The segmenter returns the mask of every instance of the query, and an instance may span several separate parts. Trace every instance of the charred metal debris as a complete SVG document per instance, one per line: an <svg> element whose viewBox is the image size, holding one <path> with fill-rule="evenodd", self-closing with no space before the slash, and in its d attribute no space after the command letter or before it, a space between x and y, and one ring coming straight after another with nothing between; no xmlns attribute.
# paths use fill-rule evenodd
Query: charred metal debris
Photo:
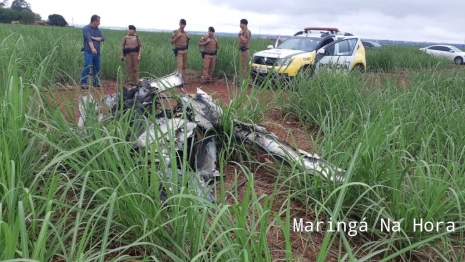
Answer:
<svg viewBox="0 0 465 262"><path fill-rule="evenodd" d="M111 110L112 116L118 119L127 111L131 109L130 120L131 127L126 137L126 141L131 142L134 150L149 147L150 153L157 154L159 172L164 180L173 185L173 173L176 169L180 179L183 175L189 175L188 182L189 193L204 198L213 203L215 199L209 186L210 182L221 175L216 167L218 154L217 149L217 142L218 134L222 131L220 125L223 114L222 108L216 103L211 96L199 88L195 96L188 95L185 91L181 94L167 91L178 86L182 91L183 82L179 74L176 72L161 78L151 79L141 79L137 86L129 90L125 89L121 92L107 96L105 103ZM237 143L259 150L279 161L289 164L298 165L303 170L312 175L318 175L327 180L340 182L344 180L344 170L336 167L314 154L309 153L294 147L286 142L279 139L276 135L260 125L241 122L233 119L233 133ZM78 125L82 127L85 122L86 112L96 110L99 114L99 120L103 120L102 108L91 95L79 98L79 110L81 114ZM189 166L194 170L194 174L184 174L178 166L172 167L170 155L171 150L175 150L181 157L184 153L188 153ZM175 100L172 107L167 107L163 101L164 99ZM166 200L166 191L162 195L162 200ZM171 187L164 190L171 190Z"/></svg>

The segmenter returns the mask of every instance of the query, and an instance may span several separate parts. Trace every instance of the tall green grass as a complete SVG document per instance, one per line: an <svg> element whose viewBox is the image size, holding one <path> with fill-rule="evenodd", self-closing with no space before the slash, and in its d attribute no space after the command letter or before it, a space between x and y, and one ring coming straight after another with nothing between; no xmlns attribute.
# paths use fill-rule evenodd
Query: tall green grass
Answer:
<svg viewBox="0 0 465 262"><path fill-rule="evenodd" d="M40 69L23 72L19 68L34 68L35 62L23 57L23 42L19 41L12 44L3 41L0 49L9 51L2 53L1 60L2 77L0 84L0 133L2 137L0 145L0 261L50 261L54 260L77 261L141 260L150 261L271 261L271 253L266 234L269 229L273 196L258 195L254 188L252 164L236 164L238 177L248 177L242 201L235 192L232 204L226 201L226 192L239 185L237 178L232 181L231 188L225 186L223 179L218 182L217 203L213 204L191 193L187 183L193 172L188 165L189 156L185 153L178 158L177 153L173 148L167 151L170 166L158 150L164 145L155 143L152 147L134 152L131 143L124 140L129 129L130 112L118 120L110 120L104 125L99 123L95 114L88 115L85 128L78 128L75 122L67 118L56 105L56 101L46 89L53 91L56 86L42 87L43 81L52 81L46 75L57 54L52 53L39 63L43 65ZM239 110L227 113L244 121L256 119L262 109L254 106L255 101L247 101L247 93L240 93L236 99L243 101L248 110L236 115ZM222 144L225 148L219 158L219 168L222 172L229 159L227 150L232 150L233 141L225 136ZM161 203L161 188L173 188L167 191L168 199ZM77 106L77 101L71 101L66 109L72 113ZM258 97L262 96L266 89L253 91ZM178 177L178 167L183 175ZM171 174L171 179L167 178L166 174Z"/></svg>
<svg viewBox="0 0 465 262"><path fill-rule="evenodd" d="M271 261L274 252L281 252L287 260L298 260L292 246L292 223L294 211L290 203L298 200L319 221L367 221L368 232L359 232L355 239L342 232L323 231L324 237L321 247L312 241L313 233L302 234L302 248L316 248L319 261L326 261L338 245L338 260L426 260L429 254L443 261L461 261L464 256L464 160L465 144L461 135L464 100L464 72L456 67L445 69L433 62L430 67L416 67L409 61L401 62L409 69L406 84L402 85L386 76L380 81L371 81L369 75L330 75L323 72L311 79L302 78L288 85L269 91L267 81L251 90L241 89L224 111L220 135L218 168L223 175L229 167L236 177L229 186L221 179L213 189L218 203L212 204L190 193L188 181L193 172L187 164L188 154L178 156L174 150L167 150L169 162L156 150L164 145L155 143L153 147L135 152L125 138L129 128L130 112L117 121L112 119L105 124L98 123L96 114L88 116L85 128L78 128L72 119L78 101L69 101L63 115L51 96L57 83L79 78L82 62L80 29L0 25L0 70L0 175L0 260L47 261L53 260L82 261L134 260L159 261ZM262 122L267 109L279 108L318 128L313 150L330 162L346 170L346 180L343 184L324 181L310 176L295 166L265 166L277 177L270 195L261 194L254 189L254 175L262 164L247 150L233 140L231 118L247 122ZM147 75L161 76L174 71L175 63L168 40L169 34L140 32L145 47L142 71ZM103 30L107 39L103 49L103 76L116 79L119 71L119 45L124 32ZM235 39L224 38L217 68L220 75L235 73ZM412 218L455 222L455 232L413 232ZM276 226L284 234L284 250L277 250L268 242L267 233ZM400 232L383 232L379 231L381 219L388 219L401 222ZM248 180L240 194L236 192L226 201L229 192L242 185L240 177ZM165 203L160 201L162 187L172 188ZM188 65L194 69L200 68L200 57L193 56ZM258 39L252 49L264 49ZM192 36L194 42L201 36ZM170 180L162 174L171 174Z"/></svg>
<svg viewBox="0 0 465 262"><path fill-rule="evenodd" d="M366 55L367 71L372 72L387 72L405 69L424 69L439 68L441 69L453 67L453 64L450 60L433 56L420 51L418 47L408 46L402 46L386 45L381 48L376 48L366 49Z"/></svg>
<svg viewBox="0 0 465 262"><path fill-rule="evenodd" d="M370 240L358 249L352 249L348 254L367 254L366 258L377 255L391 259L395 258L407 261L414 259L424 260L428 253L424 247L429 247L438 259L445 261L462 261L465 255L463 247L465 242L464 229L465 180L463 176L465 160L465 141L462 135L465 94L463 90L465 82L462 68L443 70L433 69L408 71L406 82L410 84L399 86L396 81L374 82L364 80L370 78L360 74L342 75L319 74L313 79L301 82L290 96L288 104L283 105L286 111L319 128L319 134L315 149L332 163L344 168L353 168L347 184L342 186L317 183L310 179L291 182L297 192L295 197L313 207L315 202L325 215L345 221L366 221L370 230L362 236ZM438 231L428 232L413 225L413 220L454 222L454 232L447 232L444 225ZM380 231L383 220L401 221L399 232ZM341 207L337 213L330 210L335 206ZM338 192L343 189L348 190L342 197Z"/></svg>

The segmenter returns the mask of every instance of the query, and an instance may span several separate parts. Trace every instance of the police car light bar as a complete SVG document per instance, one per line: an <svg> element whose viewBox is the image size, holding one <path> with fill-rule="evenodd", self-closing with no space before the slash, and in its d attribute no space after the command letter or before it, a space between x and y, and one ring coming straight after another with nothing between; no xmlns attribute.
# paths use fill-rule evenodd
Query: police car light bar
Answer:
<svg viewBox="0 0 465 262"><path fill-rule="evenodd" d="M305 32L313 30L318 31L328 31L332 33L334 33L339 32L338 28L328 27L306 27L304 28Z"/></svg>

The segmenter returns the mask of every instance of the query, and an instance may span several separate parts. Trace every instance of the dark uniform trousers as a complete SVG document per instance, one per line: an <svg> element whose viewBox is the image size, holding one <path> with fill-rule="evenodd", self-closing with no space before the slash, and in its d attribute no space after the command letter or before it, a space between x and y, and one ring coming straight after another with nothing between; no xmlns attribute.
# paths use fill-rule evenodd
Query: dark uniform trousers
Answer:
<svg viewBox="0 0 465 262"><path fill-rule="evenodd" d="M128 82L132 83L133 84L137 84L139 81L139 72L140 60L138 60L138 57L139 53L137 52L131 52L126 54L126 64L127 70Z"/></svg>
<svg viewBox="0 0 465 262"><path fill-rule="evenodd" d="M205 54L203 62L203 74L202 72L201 80L205 80L212 81L213 79L213 74L216 62L216 55L211 55Z"/></svg>
<svg viewBox="0 0 465 262"><path fill-rule="evenodd" d="M187 58L188 50L179 50L177 54L177 57L178 71L182 76L183 80L186 80L186 75L185 75L187 67Z"/></svg>

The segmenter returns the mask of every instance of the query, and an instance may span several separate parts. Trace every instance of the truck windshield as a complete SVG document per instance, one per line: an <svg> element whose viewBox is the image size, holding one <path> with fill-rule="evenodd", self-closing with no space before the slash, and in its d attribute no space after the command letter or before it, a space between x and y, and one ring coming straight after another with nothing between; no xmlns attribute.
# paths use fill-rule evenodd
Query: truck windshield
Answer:
<svg viewBox="0 0 465 262"><path fill-rule="evenodd" d="M302 37L292 37L294 38L290 38L277 47L277 49L289 49L294 50L313 51L315 50L322 38Z"/></svg>

